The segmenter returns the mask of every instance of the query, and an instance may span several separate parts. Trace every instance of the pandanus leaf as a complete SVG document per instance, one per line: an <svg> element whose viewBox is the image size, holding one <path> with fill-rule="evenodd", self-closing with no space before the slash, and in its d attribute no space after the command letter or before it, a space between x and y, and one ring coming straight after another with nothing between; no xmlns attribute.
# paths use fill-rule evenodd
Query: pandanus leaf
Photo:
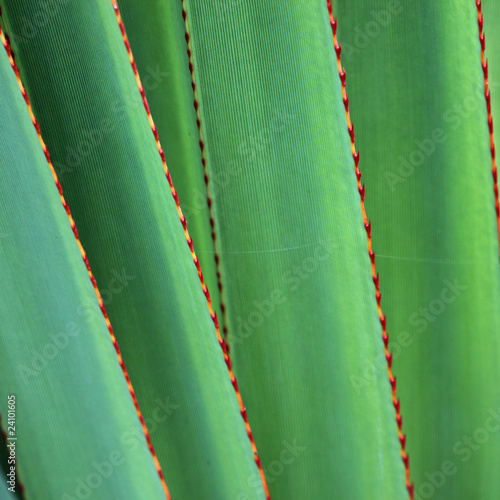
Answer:
<svg viewBox="0 0 500 500"><path fill-rule="evenodd" d="M158 0L141 3L122 1L124 17L140 69L144 74L155 59L164 72L187 72L192 64L197 112L201 130L215 230L230 350L272 498L406 498L405 477L390 385L363 218L326 1L256 2L185 1L183 5L187 36L179 27L179 3ZM164 143L168 144L169 131L178 129L177 117L187 98L176 104L174 91L162 82L150 92L153 115L165 120ZM184 202L194 206L199 187L181 170L198 167L181 162L172 164L172 174L188 197ZM353 377L380 365L372 392L358 393L353 390ZM165 48L188 38L190 57L183 67L173 63ZM146 32L154 25L156 48L152 54ZM173 43L173 25L180 39ZM210 235L208 227L199 225L205 232L203 239ZM177 112L166 112L177 104Z"/></svg>
<svg viewBox="0 0 500 500"><path fill-rule="evenodd" d="M144 495L152 499L164 498L162 486L148 447L96 295L58 191L6 53L1 46L0 57L0 112L2 127L0 138L0 197L2 208L0 212L0 280L2 284L0 349L1 353L0 373L2 426L6 434L8 447L14 451L15 463L6 465L17 467L14 485L6 483L6 476L2 473L2 485L12 486L18 494L23 486L26 499L72 499L99 489L99 498L138 498Z"/></svg>
<svg viewBox="0 0 500 500"><path fill-rule="evenodd" d="M372 218L374 245L384 293L383 304L394 354L394 367L405 418L404 424L417 498L463 499L496 497L500 487L500 392L499 383L500 281L497 226L487 113L476 3L472 0L374 3L359 0L352 2L337 0L336 5L351 108L367 191L380 193L377 197L367 197L367 208ZM366 378L363 393L370 393L374 384L371 378ZM498 84L491 75L490 86L498 91Z"/></svg>
<svg viewBox="0 0 500 500"><path fill-rule="evenodd" d="M17 63L80 234L117 338L172 498L233 498L240 494L251 494L253 498L264 498L263 484L249 486L246 478L258 472L252 447L216 333L207 302L162 162L147 112L140 93L112 2L66 2L47 11L42 24L36 14L45 9L44 2L23 3L2 1L4 22L11 39ZM37 27L30 37L23 36L27 23ZM68 420L65 432L74 432L73 422ZM110 394L106 404L115 411L113 398ZM68 481L73 480L73 470L67 469ZM34 323L33 334L44 328ZM121 497L138 498L132 491ZM65 378L60 380L64 390L68 391ZM62 287L62 295L72 295Z"/></svg>

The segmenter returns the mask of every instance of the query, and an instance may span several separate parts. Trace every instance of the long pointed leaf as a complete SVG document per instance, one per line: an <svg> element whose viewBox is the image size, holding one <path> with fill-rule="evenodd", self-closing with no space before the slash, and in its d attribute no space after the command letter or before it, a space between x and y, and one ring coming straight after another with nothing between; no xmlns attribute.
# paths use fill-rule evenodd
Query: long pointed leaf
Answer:
<svg viewBox="0 0 500 500"><path fill-rule="evenodd" d="M120 9L143 83L149 104L152 110L159 110L153 114L161 143L165 146L165 156L177 190L182 210L188 222L190 232L219 321L222 325L222 315L220 310L213 241L210 226L210 215L207 209L207 189L205 184L201 150L199 144L200 139L196 119L185 35L185 25L182 16L182 2L177 0L164 1L146 0L139 2L132 0L120 0ZM224 186L224 178L219 183L211 182L210 187L213 195Z"/></svg>
<svg viewBox="0 0 500 500"><path fill-rule="evenodd" d="M16 467L21 471L27 497L33 499L62 498L68 500L97 490L100 498L138 498L143 495L153 499L164 498L162 486L150 454L104 319L57 189L5 51L0 47L0 115L2 119L2 131L0 135L0 165L2 181L0 185L0 280L2 284L0 311L2 361L0 367L0 410L15 448ZM8 420L7 395L15 395L15 418L13 426ZM127 443L127 435L134 436L133 447Z"/></svg>
<svg viewBox="0 0 500 500"><path fill-rule="evenodd" d="M394 2L375 6L369 1L336 1L350 102L367 190L381 195L367 198L367 208L372 217L374 241L382 283L383 298L394 355L394 366L405 417L405 428L417 498L463 499L496 497L499 490L500 438L498 419L500 399L498 360L500 356L500 270L490 148L476 7L474 0L432 2ZM371 374L363 377L366 395L373 389Z"/></svg>
<svg viewBox="0 0 500 500"><path fill-rule="evenodd" d="M272 498L404 498L407 494L381 332L354 169L326 2L227 2L185 1L189 38L209 179L225 179L224 186L212 196L231 350ZM367 363L385 366L370 394L357 395L352 389L351 377ZM154 10L137 3L133 12L145 22L135 26L137 41L153 21ZM157 100L152 114L165 114L166 106ZM185 186L185 193L196 193L195 187ZM168 6L173 2L157 1L155 5ZM158 49L158 64L166 62ZM248 480L258 485L255 473Z"/></svg>
<svg viewBox="0 0 500 500"><path fill-rule="evenodd" d="M28 92L76 222L103 298L171 493L174 498L233 498L240 493L251 493L253 498L263 498L262 484L257 490L247 484L246 478L257 471L252 450L200 283L162 164L111 2L90 3L75 1L60 6L46 15L46 23L28 40L20 38L26 23L37 24L37 12L44 10L44 2L23 3L3 1L5 20Z"/></svg>

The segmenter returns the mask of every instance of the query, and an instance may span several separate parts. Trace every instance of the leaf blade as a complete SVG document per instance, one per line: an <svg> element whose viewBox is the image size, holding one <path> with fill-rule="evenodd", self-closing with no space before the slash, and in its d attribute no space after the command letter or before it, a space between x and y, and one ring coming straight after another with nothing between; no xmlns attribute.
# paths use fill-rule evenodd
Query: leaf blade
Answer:
<svg viewBox="0 0 500 500"><path fill-rule="evenodd" d="M445 462L448 468L439 490L439 497L446 498L490 497L499 487L494 471L500 458L497 434L492 432L489 442L479 447L467 460L465 439L483 426L498 403L499 391L488 379L499 373L495 363L499 353L497 334L500 330L498 246L484 90L475 2L423 3L415 4L393 2L394 11L385 7L368 12L365 2L336 2L341 42L344 47L350 101L367 189L388 195L367 198L367 207L373 219L374 246L377 252L383 292L394 356L394 366L405 414L405 429L417 497L438 492L430 477L441 477Z"/></svg>
<svg viewBox="0 0 500 500"><path fill-rule="evenodd" d="M164 498L162 487L150 454L102 314L70 225L6 54L2 47L0 62L1 115L4 119L0 143L0 151L3 183L0 188L2 237L0 241L2 283L5 287L0 304L0 315L3 326L2 345L2 414L7 416L7 393L16 395L16 455L26 491L32 498L61 497L74 494L76 489L81 487L91 491L88 485L80 486L93 473L92 464L102 464L120 449L119 467L111 467L112 477L102 484L102 475L94 474L99 480L100 493L106 496L117 493L126 498L132 498L144 491L152 498ZM123 448L122 439L128 433L136 433L136 450ZM59 457L58 462L48 464L43 458L46 454ZM79 433L67 422L78 422ZM92 414L90 419L81 417Z"/></svg>
<svg viewBox="0 0 500 500"><path fill-rule="evenodd" d="M257 499L263 496L263 490L250 490L244 479L256 469L250 444L200 283L165 175L111 2L96 7L74 2L58 9L36 35L36 43L16 44L16 56L37 116L77 224L117 337L155 448L173 496L189 498L200 494L208 499L217 494L229 497L250 491ZM10 32L18 33L26 19L34 19L37 10L12 2L5 2L4 11ZM48 66L59 76L54 79L45 71Z"/></svg>
<svg viewBox="0 0 500 500"><path fill-rule="evenodd" d="M386 366L362 219L332 42L325 2L293 2L285 8L275 1L262 5L185 2L209 177L216 179L224 175L230 180L213 198L232 358L273 498L305 497L328 498L333 489L337 496L405 496L404 475L387 375L377 378L377 390L364 402L352 392L353 365L362 368L365 358ZM315 268L303 280L292 274L304 264ZM323 387L326 394L315 400L311 387ZM335 415L340 433L330 424L326 415ZM290 460L289 449L296 451L291 463L280 463L280 455ZM290 278L299 279L299 287L291 290ZM164 108L158 106L152 114L161 114ZM332 281L343 291L335 293ZM335 164L335 178L328 168ZM139 16L147 19L147 8ZM334 223L326 214L335 214Z"/></svg>

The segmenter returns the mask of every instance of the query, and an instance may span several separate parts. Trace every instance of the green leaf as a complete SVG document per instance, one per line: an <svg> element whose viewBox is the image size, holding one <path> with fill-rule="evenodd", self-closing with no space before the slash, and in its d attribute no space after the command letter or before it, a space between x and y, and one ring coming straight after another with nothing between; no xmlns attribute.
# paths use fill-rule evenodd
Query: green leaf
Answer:
<svg viewBox="0 0 500 500"><path fill-rule="evenodd" d="M99 498L164 498L163 490L135 410L92 285L49 168L3 46L0 55L0 115L2 119L2 131L0 135L0 198L2 206L0 213L0 280L2 287L0 310L2 362L0 366L1 395L0 408L8 438L15 446L17 472L21 473L27 499L62 498L68 500L99 488ZM15 422L7 421L9 395L15 395ZM133 447L127 445L127 436L133 436Z"/></svg>
<svg viewBox="0 0 500 500"><path fill-rule="evenodd" d="M493 129L494 144L497 148L500 143L500 59L499 55L500 41L500 33L498 29L500 21L500 3L489 0L483 0L482 10L484 22L483 31L486 39L485 48L485 56L488 67L487 75L489 80L488 89L491 96L491 107L492 123L497 125ZM500 239L500 204L497 208L498 227ZM495 174L498 176L498 167L495 159ZM497 193L496 198L498 201L498 177L497 179Z"/></svg>
<svg viewBox="0 0 500 500"><path fill-rule="evenodd" d="M210 180L224 179L224 185L212 194L231 353L272 498L406 498L404 473L389 382L361 211L326 2L226 2L214 1L185 1L202 130ZM158 12L166 12L174 2L156 0L129 6L128 21L133 30L138 64L144 70L154 56L161 68L174 68L166 54L167 26L179 22L167 16L161 25L157 20ZM168 86L161 81L152 106L153 116L162 116L172 130L176 128L176 114L167 114ZM188 196L198 192L188 177L179 177ZM160 41L152 47L146 41L151 25ZM258 483L255 473L250 480Z"/></svg>
<svg viewBox="0 0 500 500"><path fill-rule="evenodd" d="M164 146L166 162L171 172L174 184L178 192L182 210L188 222L189 229L218 318L222 327L222 315L220 310L213 241L210 226L210 215L207 209L207 190L204 180L201 150L199 144L200 137L197 125L185 35L185 25L182 15L182 2L177 0L169 1L147 0L139 2L132 0L121 0L119 6L150 107L155 111L154 118L160 140ZM217 180L210 179L210 187L212 194L224 188L225 178Z"/></svg>
<svg viewBox="0 0 500 500"><path fill-rule="evenodd" d="M23 3L6 0L1 2L8 31L14 43L14 51L37 117L77 225L117 338L169 488L173 498L234 498L240 494L262 499L264 495L262 485L250 486L246 478L258 473L251 447L191 254L183 230L120 32L112 2L89 3L73 1L47 11L43 1ZM31 37L20 38L28 25L34 27ZM45 11L43 27L37 27L41 11ZM63 395L67 389L61 379Z"/></svg>
<svg viewBox="0 0 500 500"><path fill-rule="evenodd" d="M372 219L374 243L389 333L402 408L416 498L465 499L477 498L494 499L500 488L498 472L500 464L500 389L498 385L500 348L500 281L497 233L483 75L481 65L476 5L474 1L377 2L338 0L336 4L350 106L361 158L360 165L367 188L367 210Z"/></svg>

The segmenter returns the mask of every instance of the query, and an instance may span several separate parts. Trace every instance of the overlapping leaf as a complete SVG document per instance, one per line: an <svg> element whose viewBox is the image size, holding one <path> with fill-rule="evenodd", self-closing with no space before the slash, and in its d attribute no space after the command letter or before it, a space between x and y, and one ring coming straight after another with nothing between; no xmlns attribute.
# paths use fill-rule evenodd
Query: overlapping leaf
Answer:
<svg viewBox="0 0 500 500"><path fill-rule="evenodd" d="M207 189L205 184L199 133L196 121L196 115L185 33L185 25L182 15L182 2L174 0L170 1L146 0L139 2L132 0L123 0L119 3L120 9L143 83L149 104L155 112L154 117L161 143L165 145L165 156L177 190L182 210L188 222L190 231L212 299L221 327L223 318L220 310L213 241L210 226L210 215L207 204ZM210 179L210 188L212 195L224 187L225 179Z"/></svg>
<svg viewBox="0 0 500 500"><path fill-rule="evenodd" d="M361 166L368 192L379 194L367 197L383 292L383 306L387 316L412 471L417 498L464 499L477 498L494 499L500 490L498 471L500 464L500 398L498 361L500 354L500 278L490 150L476 5L472 0L436 2L336 2L349 97L361 159ZM374 384L370 372L361 374L363 394L370 393ZM489 85L496 87L493 76Z"/></svg>
<svg viewBox="0 0 500 500"><path fill-rule="evenodd" d="M61 498L68 500L99 490L99 498L138 498L144 495L152 499L164 498L163 490L135 410L107 328L64 208L6 54L1 46L0 57L0 112L2 127L0 138L0 167L2 181L0 185L0 279L2 286L0 305L0 353L0 409L9 444L14 444L17 470L21 475L27 498L34 499ZM15 395L15 424L7 426L8 395Z"/></svg>
<svg viewBox="0 0 500 500"><path fill-rule="evenodd" d="M263 497L262 485L249 486L247 478L258 471L207 305L167 181L111 2L90 3L74 1L48 7L43 1L22 2L1 1L6 26L31 100L86 250L111 321L170 490L174 498L233 498L240 494L251 494L253 499ZM71 389L62 378L54 392L60 396L60 405L66 405L65 395ZM69 417L62 428L80 440ZM118 412L110 393L103 410ZM18 258L39 265L39 259L28 254ZM30 289L23 287L18 290L20 296L30 296ZM61 286L60 295L72 297L72 292ZM71 470L64 473L65 459L60 474L73 479ZM30 297L34 307L41 307L36 297ZM51 463L50 457L44 455L46 465ZM36 323L31 326L34 334L38 331Z"/></svg>
<svg viewBox="0 0 500 500"><path fill-rule="evenodd" d="M403 498L407 496L387 369L380 371L370 393L355 393L352 378L368 366L386 366L360 206L326 2L254 2L186 1L188 32L209 177L217 237L231 352L250 420L273 498ZM175 67L164 53L172 32L166 27L174 25L184 39L179 17L157 22L158 11L179 15L177 3L158 0L125 8L125 18L134 33L133 44L141 68L145 69L154 57L165 71L174 71ZM152 108L154 116L162 116L172 130L176 129L176 113L165 113L173 105L167 85L160 84ZM161 32L155 50L146 42L149 25ZM193 196L197 191L190 179L179 174L185 194Z"/></svg>

